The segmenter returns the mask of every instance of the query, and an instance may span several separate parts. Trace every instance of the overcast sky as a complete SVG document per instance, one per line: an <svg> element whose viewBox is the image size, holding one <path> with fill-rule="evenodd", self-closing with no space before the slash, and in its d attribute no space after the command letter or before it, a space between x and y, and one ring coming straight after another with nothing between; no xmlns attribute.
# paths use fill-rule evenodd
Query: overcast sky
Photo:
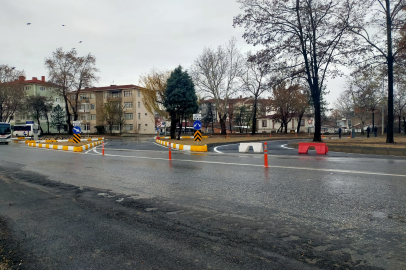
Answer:
<svg viewBox="0 0 406 270"><path fill-rule="evenodd" d="M26 72L27 78L47 76L47 71L44 66L44 59L52 55L56 48L61 47L66 51L76 48L78 55L84 55L90 52L97 57L97 66L100 70L98 86L107 86L111 84L139 84L139 75L148 73L153 66L160 69L173 69L179 65L188 68L202 51L205 46L216 47L225 43L234 36L238 41L238 45L242 51L256 50L256 48L246 44L242 38L243 29L232 27L233 17L240 13L239 4L234 0L154 0L148 1L130 0L0 0L0 32L3 36L0 40L0 64L8 64ZM342 90L345 81L342 78L328 81L329 96L327 98L331 105Z"/></svg>

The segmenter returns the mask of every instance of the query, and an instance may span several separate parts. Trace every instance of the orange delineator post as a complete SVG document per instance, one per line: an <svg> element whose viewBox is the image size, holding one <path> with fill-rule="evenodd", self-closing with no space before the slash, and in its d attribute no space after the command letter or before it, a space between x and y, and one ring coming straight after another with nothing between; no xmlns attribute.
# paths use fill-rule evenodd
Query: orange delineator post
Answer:
<svg viewBox="0 0 406 270"><path fill-rule="evenodd" d="M104 157L104 142L103 140L102 147L102 154Z"/></svg>
<svg viewBox="0 0 406 270"><path fill-rule="evenodd" d="M268 161L267 146L267 142L265 142L264 145L264 167L268 167Z"/></svg>
<svg viewBox="0 0 406 270"><path fill-rule="evenodd" d="M169 160L171 160L171 144L169 141Z"/></svg>

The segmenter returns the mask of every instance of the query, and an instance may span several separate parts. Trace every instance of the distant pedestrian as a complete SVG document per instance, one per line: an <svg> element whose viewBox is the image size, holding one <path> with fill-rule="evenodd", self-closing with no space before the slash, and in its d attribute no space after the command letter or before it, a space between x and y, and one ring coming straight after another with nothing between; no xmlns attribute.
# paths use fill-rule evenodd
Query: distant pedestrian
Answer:
<svg viewBox="0 0 406 270"><path fill-rule="evenodd" d="M377 130L378 132L376 125L374 128L374 134L376 138L377 136Z"/></svg>
<svg viewBox="0 0 406 270"><path fill-rule="evenodd" d="M339 138L341 138L342 132L341 125L338 130L339 136Z"/></svg>
<svg viewBox="0 0 406 270"><path fill-rule="evenodd" d="M351 137L351 138L355 138L355 128L352 128Z"/></svg>
<svg viewBox="0 0 406 270"><path fill-rule="evenodd" d="M367 137L368 139L370 135L370 131L371 131L369 126L368 125L366 132L367 130Z"/></svg>

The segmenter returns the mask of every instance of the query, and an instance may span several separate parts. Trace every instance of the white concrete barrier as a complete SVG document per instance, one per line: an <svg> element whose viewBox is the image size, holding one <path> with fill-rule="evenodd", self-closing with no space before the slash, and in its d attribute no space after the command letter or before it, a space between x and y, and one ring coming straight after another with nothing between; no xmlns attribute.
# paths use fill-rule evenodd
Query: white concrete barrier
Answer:
<svg viewBox="0 0 406 270"><path fill-rule="evenodd" d="M239 148L239 152L247 152L249 151L249 147L252 146L255 153L262 153L263 151L263 147L262 143L240 143Z"/></svg>

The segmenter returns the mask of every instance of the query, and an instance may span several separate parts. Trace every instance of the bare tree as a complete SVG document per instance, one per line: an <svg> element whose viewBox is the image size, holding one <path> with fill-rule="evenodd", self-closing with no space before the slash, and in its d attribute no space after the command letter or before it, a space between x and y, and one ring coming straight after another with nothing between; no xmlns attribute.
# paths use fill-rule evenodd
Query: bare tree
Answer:
<svg viewBox="0 0 406 270"><path fill-rule="evenodd" d="M13 116L21 107L24 102L25 98L25 91L22 86L18 82L19 76L25 76L24 71L17 70L13 67L6 65L1 65L0 68L0 122L10 122Z"/></svg>
<svg viewBox="0 0 406 270"><path fill-rule="evenodd" d="M78 116L78 108L80 90L86 87L91 87L98 79L96 74L99 70L95 67L96 59L93 55L89 54L83 57L78 57L75 48L65 53L60 47L51 55L53 56L45 59L45 65L48 70L49 80L60 87L55 91L64 98L66 111L66 121L69 128L69 132L71 135L73 126L70 120L77 120ZM74 99L69 98L69 95L75 95ZM70 107L72 111L72 114L69 109ZM73 91L77 91L74 93L70 93Z"/></svg>
<svg viewBox="0 0 406 270"><path fill-rule="evenodd" d="M362 62L367 65L385 65L387 69L388 85L388 106L387 143L394 143L393 130L394 123L393 104L394 74L394 63L400 64L404 60L400 53L403 49L401 41L401 34L400 29L404 29L405 23L405 13L403 10L406 5L405 0L364 0L357 3L358 10L351 19L349 29L354 35L355 44L359 47L364 47ZM394 52L394 45L397 47Z"/></svg>
<svg viewBox="0 0 406 270"><path fill-rule="evenodd" d="M352 10L353 5L356 0L287 0L283 1L261 0L238 0L244 13L234 17L234 26L245 26L245 32L243 36L249 44L260 45L266 47L257 53L257 57L264 66L271 66L275 70L282 73L284 77L301 80L309 85L315 117L315 132L313 141L321 141L321 123L322 107L321 102L323 88L328 77L337 75L340 70L336 67L346 59L343 55L348 49L349 39L346 34L347 30L347 22Z"/></svg>
<svg viewBox="0 0 406 270"><path fill-rule="evenodd" d="M369 70L365 70L352 73L348 81L347 89L345 92L346 97L351 99L354 113L360 118L361 122L361 134L364 134L364 130L363 128L367 119L369 119L369 113L372 113L373 127L374 125L374 113L375 111L381 103L380 87L379 76L373 70L367 69Z"/></svg>
<svg viewBox="0 0 406 270"><path fill-rule="evenodd" d="M258 98L266 91L270 90L269 86L269 82L268 69L261 65L259 63L256 59L251 52L248 52L245 60L245 64L243 67L243 71L241 74L242 87L242 91L247 92L253 96L252 131L252 136L256 133L258 102Z"/></svg>
<svg viewBox="0 0 406 270"><path fill-rule="evenodd" d="M122 129L122 128L125 123L124 107L121 101L113 98L107 100L103 107L97 110L97 119L99 119L99 125L103 125L106 124L111 134L113 130L113 126L118 126L120 130L120 134Z"/></svg>
<svg viewBox="0 0 406 270"><path fill-rule="evenodd" d="M195 61L191 69L191 74L194 82L198 89L207 97L214 99L220 122L221 128L221 134L226 134L226 128L227 108L230 98L238 89L238 78L241 77L241 70L243 58L239 50L236 46L236 39L232 38L225 46L219 46L216 50L209 48L205 48L203 52Z"/></svg>
<svg viewBox="0 0 406 270"><path fill-rule="evenodd" d="M48 127L47 131L49 134L49 121L48 114L52 109L53 101L51 97L36 95L32 96L27 97L27 100L25 104L25 111L30 114L33 118L37 120L38 125L40 128L42 134L43 130L40 124L40 117L45 116L47 120L47 127Z"/></svg>
<svg viewBox="0 0 406 270"><path fill-rule="evenodd" d="M165 93L165 90L167 85L167 81L170 76L171 72L167 70L161 71L157 69L152 69L148 74L140 76L139 80L140 84L144 89L141 90L143 94L143 98L142 100L147 111L150 112L150 115L155 115L155 113L163 117L167 118L168 114L165 109L163 105Z"/></svg>
<svg viewBox="0 0 406 270"><path fill-rule="evenodd" d="M287 133L287 128L288 124L302 109L303 104L307 103L307 99L306 95L302 93L299 85L291 85L289 86L284 82L272 88L272 106L275 113L274 116L275 121L280 122L285 134Z"/></svg>

